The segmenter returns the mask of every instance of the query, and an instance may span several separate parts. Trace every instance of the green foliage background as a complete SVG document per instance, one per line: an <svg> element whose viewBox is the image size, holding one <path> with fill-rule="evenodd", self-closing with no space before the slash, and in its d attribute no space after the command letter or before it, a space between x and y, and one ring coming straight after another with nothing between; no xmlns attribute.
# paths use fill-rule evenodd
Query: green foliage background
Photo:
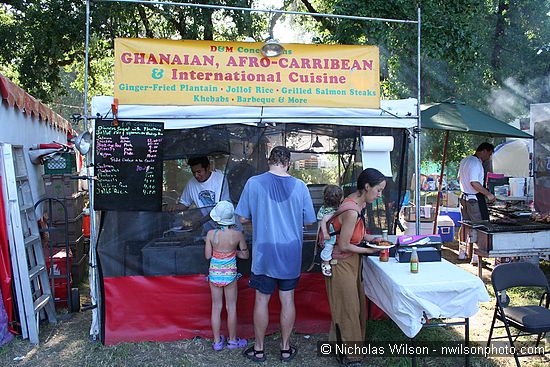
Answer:
<svg viewBox="0 0 550 367"><path fill-rule="evenodd" d="M527 114L531 103L550 101L550 0L416 0L284 0L282 9L289 10L417 20L417 6L421 7L422 34L421 75L422 102L437 102L453 97L507 121ZM82 0L0 0L0 72L13 80L34 96L49 104L65 117L81 111L84 82L84 66L86 2ZM113 42L116 37L146 37L180 39L244 40L247 36L264 41L269 35L270 14L171 6L93 1L91 5L91 29L89 75L89 96L113 94ZM416 97L416 26L412 24L369 22L332 18L292 17L292 23L300 31L307 31L314 34L313 42L335 44L375 44L380 47L382 92L384 98ZM464 151L472 149L479 139L468 135L451 134L451 158L463 155ZM269 2L258 3L252 0L218 0L215 4L242 7L265 7ZM440 157L439 148L435 144L432 150L424 150L423 159ZM441 142L441 132L424 132L427 140ZM215 3L202 0L192 0L196 3Z"/></svg>

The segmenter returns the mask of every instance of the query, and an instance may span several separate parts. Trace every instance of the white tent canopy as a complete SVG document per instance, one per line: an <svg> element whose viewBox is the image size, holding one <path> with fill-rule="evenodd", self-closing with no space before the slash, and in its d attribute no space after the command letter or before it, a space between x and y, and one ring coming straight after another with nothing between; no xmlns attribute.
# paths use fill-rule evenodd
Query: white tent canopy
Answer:
<svg viewBox="0 0 550 367"><path fill-rule="evenodd" d="M142 121L155 121L164 122L164 129L169 130L197 128L215 125L228 124L244 124L255 125L260 123L277 124L287 123L336 125L411 129L416 127L418 123L418 101L414 98L399 100L381 100L381 109L337 108L309 107L254 107L232 106L181 106L133 105L118 105L117 118L121 120ZM115 99L111 96L97 96L92 99L91 110L93 118L98 117L109 119L113 118L112 107ZM97 291L99 287L95 253L97 244L93 243L90 253L90 263L92 267L90 274L90 293L92 297L92 303L97 304L100 296ZM90 333L95 339L99 334L99 320L98 311L94 309ZM98 222L94 212L92 212L92 239L96 239ZM93 208L93 181L91 187L90 204ZM419 154L415 154L415 159L419 159ZM415 165L419 169L418 160ZM417 218L421 217L418 212Z"/></svg>
<svg viewBox="0 0 550 367"><path fill-rule="evenodd" d="M390 128L411 128L416 126L417 100L413 98L399 100L381 100L381 109L337 108L307 107L254 107L232 106L167 106L145 105L118 105L118 119L157 121L163 121L166 129L196 128L219 124L231 124L284 123L325 124L337 125L383 127ZM113 118L111 107L115 98L110 96L97 96L92 99L92 116L100 116L104 118Z"/></svg>
<svg viewBox="0 0 550 367"><path fill-rule="evenodd" d="M493 173L500 173L512 177L530 177L530 172L529 168L530 164L529 151L528 143L523 139L512 140L496 147L495 151L492 157L493 169Z"/></svg>

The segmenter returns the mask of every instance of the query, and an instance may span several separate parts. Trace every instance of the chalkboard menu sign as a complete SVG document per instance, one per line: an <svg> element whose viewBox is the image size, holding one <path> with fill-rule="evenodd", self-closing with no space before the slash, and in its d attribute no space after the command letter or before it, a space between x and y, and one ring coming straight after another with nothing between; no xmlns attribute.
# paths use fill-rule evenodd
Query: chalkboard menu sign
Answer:
<svg viewBox="0 0 550 367"><path fill-rule="evenodd" d="M96 176L94 210L134 211L160 211L162 207L162 179L163 175L162 146L164 130L163 123L153 122L119 121L115 125L112 120L96 120L95 131L95 172Z"/></svg>

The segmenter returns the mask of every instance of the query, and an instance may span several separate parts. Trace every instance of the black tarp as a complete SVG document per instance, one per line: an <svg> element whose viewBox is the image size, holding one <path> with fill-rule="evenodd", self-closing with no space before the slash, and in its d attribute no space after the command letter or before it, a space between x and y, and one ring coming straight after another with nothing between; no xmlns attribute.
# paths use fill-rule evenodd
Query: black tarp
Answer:
<svg viewBox="0 0 550 367"><path fill-rule="evenodd" d="M362 169L359 141L361 135L390 135L394 137L394 149L391 153L393 177L389 178L382 198L366 209L369 228L372 233L381 233L382 229L389 229L389 233L395 233L395 224L404 193L408 159L407 155L409 138L406 129L323 125L290 124L259 126L236 125L232 124L180 130L166 130L164 136L163 202L169 204L177 202L187 182L192 176L186 163L188 158L207 155L215 168L224 173L228 181L231 200L236 205L247 178L268 170L267 157L272 147L285 144L292 152L292 163L291 174L305 181L310 189L316 211L322 203L322 190L325 184L340 184L346 194L355 190L355 182ZM142 275L147 276L201 274L207 273L208 263L204 256L204 234L200 229L193 231L181 231L182 224L187 228L201 217L201 211L191 208L183 212L132 212L114 211L102 212L98 251L103 277ZM314 250L316 227L312 226L304 232L304 246L302 254L302 270L319 271L319 259L314 259ZM250 260L239 262L239 272L246 273L250 272ZM243 231L250 247L251 226L244 226ZM332 165L320 169L318 163L323 158ZM311 147L318 137L324 147Z"/></svg>

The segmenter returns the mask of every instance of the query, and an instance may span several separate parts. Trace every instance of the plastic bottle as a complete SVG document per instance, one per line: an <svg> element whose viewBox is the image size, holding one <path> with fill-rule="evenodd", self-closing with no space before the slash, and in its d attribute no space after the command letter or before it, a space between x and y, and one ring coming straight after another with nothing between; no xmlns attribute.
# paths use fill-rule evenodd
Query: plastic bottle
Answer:
<svg viewBox="0 0 550 367"><path fill-rule="evenodd" d="M419 269L419 261L416 247L412 247L412 252L410 260L410 272L413 273L418 273Z"/></svg>

